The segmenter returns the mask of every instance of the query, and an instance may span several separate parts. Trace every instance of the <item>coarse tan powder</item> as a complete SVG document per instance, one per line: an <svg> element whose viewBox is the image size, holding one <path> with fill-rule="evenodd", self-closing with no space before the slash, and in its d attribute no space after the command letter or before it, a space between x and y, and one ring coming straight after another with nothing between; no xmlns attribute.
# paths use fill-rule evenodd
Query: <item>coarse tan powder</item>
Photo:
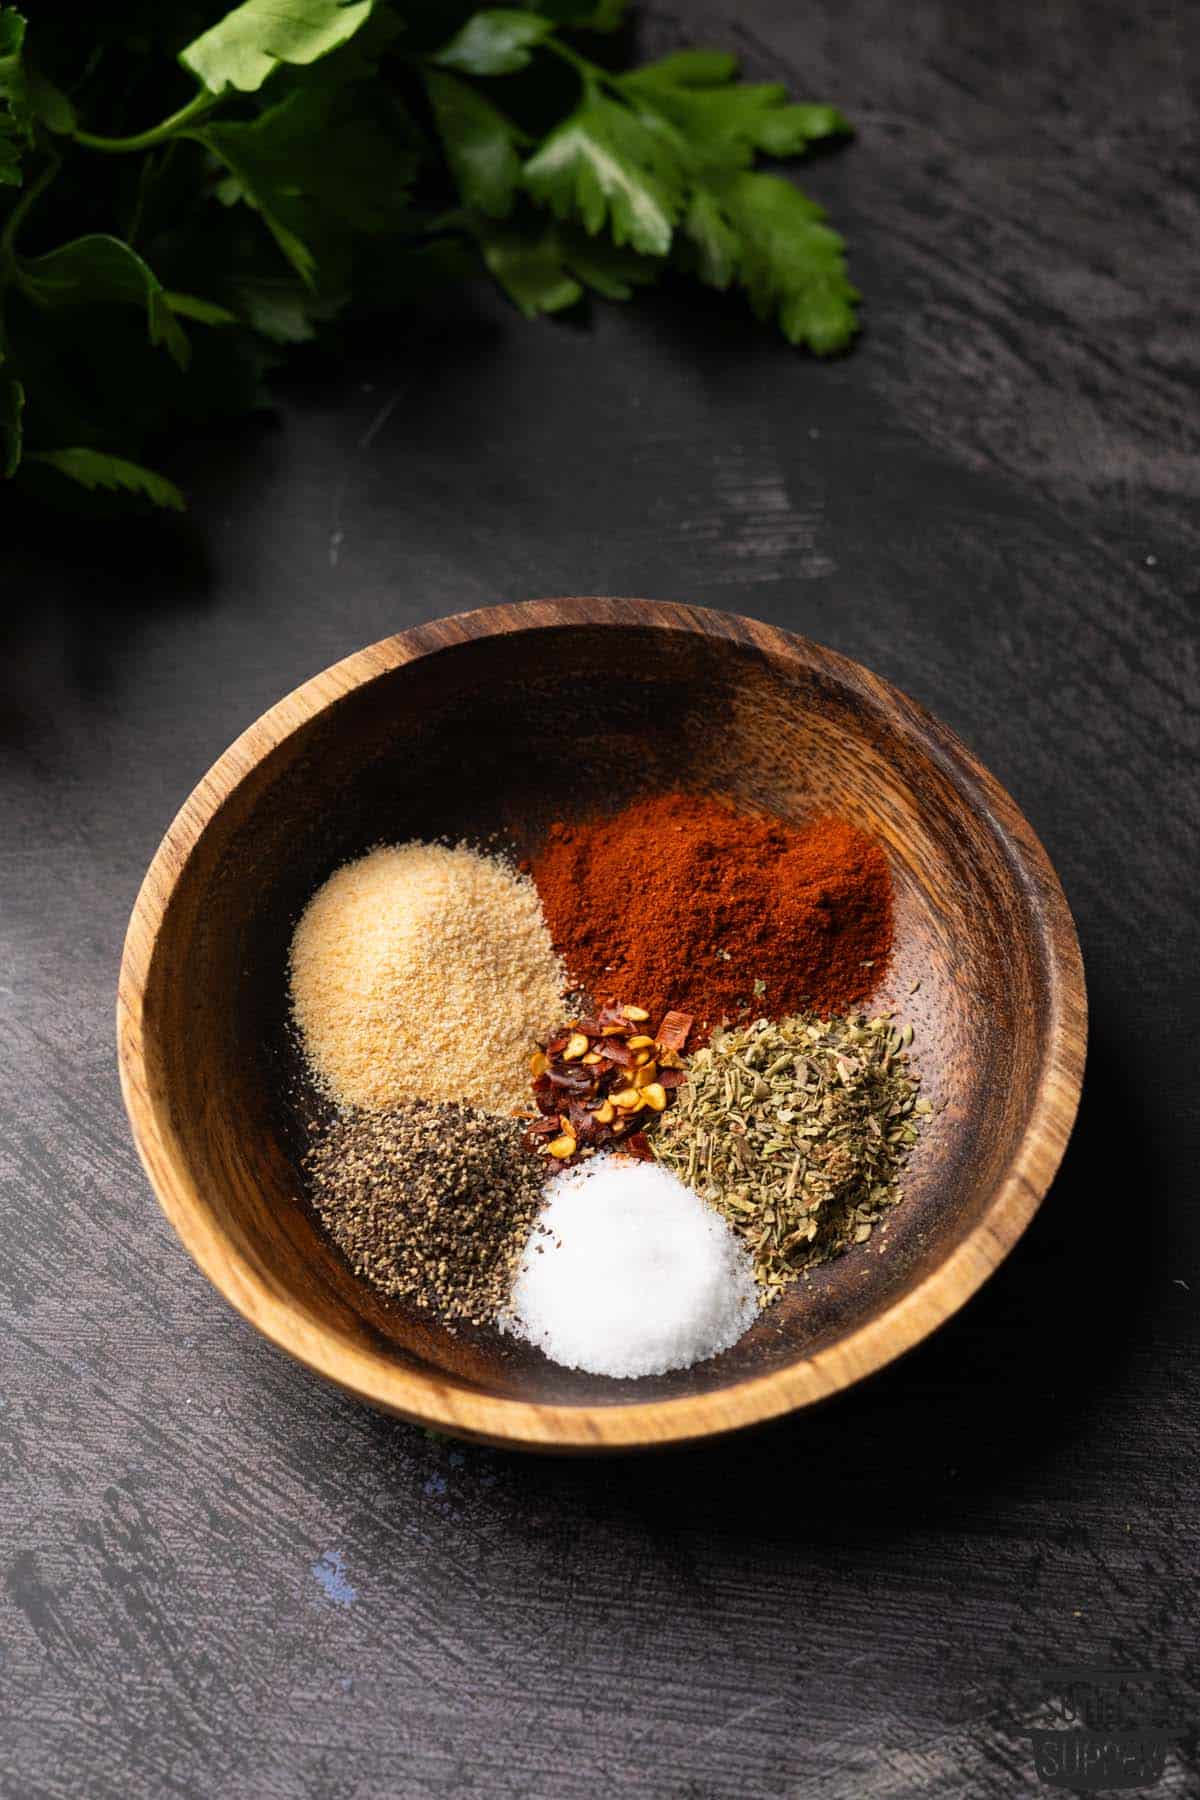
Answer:
<svg viewBox="0 0 1200 1800"><path fill-rule="evenodd" d="M295 929L290 952L291 1001L307 1058L319 1084L338 1105L380 1109L417 1099L462 1103L504 1114L527 1102L529 1050L562 1020L564 978L532 882L502 861L466 847L415 842L379 848L337 870L315 894Z"/></svg>

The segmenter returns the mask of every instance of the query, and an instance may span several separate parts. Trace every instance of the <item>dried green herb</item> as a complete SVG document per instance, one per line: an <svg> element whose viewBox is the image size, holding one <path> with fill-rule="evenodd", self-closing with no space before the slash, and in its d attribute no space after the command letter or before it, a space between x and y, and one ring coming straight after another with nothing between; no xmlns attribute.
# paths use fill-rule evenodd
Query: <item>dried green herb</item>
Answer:
<svg viewBox="0 0 1200 1800"><path fill-rule="evenodd" d="M762 1302L766 1304L806 1269L868 1239L877 1220L901 1199L900 1173L931 1103L918 1097L919 1079L907 1060L912 1026L896 1031L889 1016L819 1019L802 1015L775 1022L762 1020L715 1034L710 1045L689 1059L687 1078L652 1144L653 1154L718 1208L743 1237L753 1253Z"/></svg>

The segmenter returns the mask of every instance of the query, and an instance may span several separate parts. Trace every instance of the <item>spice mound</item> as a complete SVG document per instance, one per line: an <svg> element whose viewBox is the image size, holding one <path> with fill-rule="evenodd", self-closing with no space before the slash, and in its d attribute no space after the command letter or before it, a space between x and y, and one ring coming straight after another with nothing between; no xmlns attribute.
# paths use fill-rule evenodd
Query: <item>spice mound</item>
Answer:
<svg viewBox="0 0 1200 1800"><path fill-rule="evenodd" d="M551 932L572 976L602 1001L633 992L655 1017L672 1006L696 1016L696 1043L718 1024L761 1013L777 1017L807 1009L824 1014L846 1011L871 993L890 953L892 937L891 885L883 848L847 822L824 818L802 828L742 812L705 795L673 793L640 800L614 815L581 824L555 824L532 869Z"/></svg>
<svg viewBox="0 0 1200 1800"><path fill-rule="evenodd" d="M501 1321L509 1330L539 1346L553 1361L591 1373L616 1377L653 1375L687 1367L731 1347L754 1320L758 1306L750 1256L722 1218L663 1167L605 1154L556 1175L546 1187L546 1204L515 1281L511 1314Z"/></svg>
<svg viewBox="0 0 1200 1800"><path fill-rule="evenodd" d="M460 1101L506 1114L523 1100L529 1044L547 1033L562 1017L563 972L556 958L534 886L504 862L462 846L414 842L378 849L336 871L315 894L294 931L290 957L291 1001L304 1049L317 1081L339 1105L386 1109L407 1100Z"/></svg>
<svg viewBox="0 0 1200 1800"><path fill-rule="evenodd" d="M436 1106L420 1102L388 1111L339 1115L307 1154L306 1166L315 1209L356 1273L387 1293L451 1321L490 1322L505 1303L543 1197L545 1167L524 1148L520 1122L500 1119L462 1105Z"/></svg>
<svg viewBox="0 0 1200 1800"><path fill-rule="evenodd" d="M931 1103L918 1097L919 1080L907 1062L912 1026L896 1031L888 1017L819 1019L797 1016L775 1023L761 1019L741 1029L720 1033L690 1060L686 1079L651 1146L653 1155L717 1207L746 1241L752 1253L764 1305L808 1268L868 1239L878 1219L902 1198L899 1175Z"/></svg>
<svg viewBox="0 0 1200 1800"><path fill-rule="evenodd" d="M681 1055L693 1022L685 1015L669 1012L651 1033L646 1009L628 1003L603 1007L597 1015L576 1019L532 1055L530 1066L538 1115L527 1131L531 1147L567 1164L591 1156L599 1149L613 1145L641 1158L651 1155L643 1128L664 1111L684 1077Z"/></svg>

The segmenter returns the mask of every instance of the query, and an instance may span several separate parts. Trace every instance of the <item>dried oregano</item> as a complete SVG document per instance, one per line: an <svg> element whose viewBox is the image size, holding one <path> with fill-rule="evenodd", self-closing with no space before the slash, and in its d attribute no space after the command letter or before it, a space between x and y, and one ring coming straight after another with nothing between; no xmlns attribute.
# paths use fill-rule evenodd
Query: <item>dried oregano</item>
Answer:
<svg viewBox="0 0 1200 1800"><path fill-rule="evenodd" d="M761 1299L765 1305L805 1269L867 1239L880 1216L900 1200L899 1174L931 1104L917 1095L919 1080L907 1058L913 1028L895 1029L889 1016L821 1019L802 1015L771 1022L764 1019L713 1035L712 1043L689 1058L687 1077L652 1143L654 1155L718 1208L746 1240L754 1256Z"/></svg>

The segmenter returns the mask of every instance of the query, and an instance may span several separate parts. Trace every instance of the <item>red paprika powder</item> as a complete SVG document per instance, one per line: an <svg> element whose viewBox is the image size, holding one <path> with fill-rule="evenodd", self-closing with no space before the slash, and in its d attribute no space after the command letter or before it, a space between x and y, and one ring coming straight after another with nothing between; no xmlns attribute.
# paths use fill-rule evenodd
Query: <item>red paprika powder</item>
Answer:
<svg viewBox="0 0 1200 1800"><path fill-rule="evenodd" d="M617 814L578 824L555 823L532 869L552 935L571 976L597 1000L634 1000L656 1018L671 1007L696 1016L692 1047L723 1020L812 1010L823 1015L847 1011L868 996L884 968L892 942L891 883L883 849L849 823L824 818L802 827L739 812L712 797L675 792L637 801Z"/></svg>

